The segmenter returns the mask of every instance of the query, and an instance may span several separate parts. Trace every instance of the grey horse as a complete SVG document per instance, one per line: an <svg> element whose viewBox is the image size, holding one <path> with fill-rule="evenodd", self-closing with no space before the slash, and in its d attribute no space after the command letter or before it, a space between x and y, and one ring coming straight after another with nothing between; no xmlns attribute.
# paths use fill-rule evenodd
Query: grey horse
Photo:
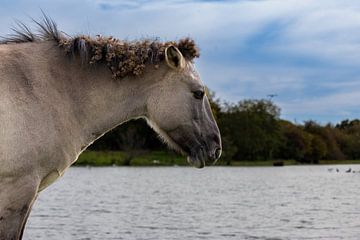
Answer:
<svg viewBox="0 0 360 240"><path fill-rule="evenodd" d="M38 26L38 30L35 34L25 25L20 23L14 34L4 39L0 45L0 240L17 240L22 238L23 231L32 206L39 192L59 178L88 146L111 129L131 119L144 118L148 123L170 147L183 154L188 156L188 162L198 168L213 164L221 155L221 140L219 130L212 114L204 86L193 64L193 59L199 56L198 50L192 39L184 39L177 42L164 42L146 40L129 42L100 36L93 38L87 36L65 37L52 20L45 16L43 21L35 22Z"/></svg>

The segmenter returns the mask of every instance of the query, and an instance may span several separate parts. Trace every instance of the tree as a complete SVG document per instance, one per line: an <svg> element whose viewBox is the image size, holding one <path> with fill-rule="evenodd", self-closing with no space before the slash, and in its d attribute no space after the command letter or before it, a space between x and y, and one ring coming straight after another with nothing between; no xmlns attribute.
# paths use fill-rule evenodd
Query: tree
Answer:
<svg viewBox="0 0 360 240"><path fill-rule="evenodd" d="M301 126L295 125L288 121L282 120L280 121L282 136L282 144L279 150L278 157L281 159L293 159L300 162L304 162L306 154L311 151L311 142L312 136L303 130Z"/></svg>
<svg viewBox="0 0 360 240"><path fill-rule="evenodd" d="M307 132L320 137L325 143L327 148L327 153L325 157L326 159L335 160L342 160L347 158L340 148L339 139L336 138L336 136L334 128L331 124L329 124L324 127L323 127L314 121L310 120L311 121L306 121L304 124L304 130Z"/></svg>
<svg viewBox="0 0 360 240"><path fill-rule="evenodd" d="M311 150L306 154L305 159L308 161L306 162L318 164L322 158L323 159L326 156L327 152L327 147L325 141L320 137L316 135L313 135L311 141Z"/></svg>
<svg viewBox="0 0 360 240"><path fill-rule="evenodd" d="M280 141L280 130L278 120L280 113L280 109L269 100L244 100L235 105L227 104L225 106L225 110L220 114L219 121L220 130L223 136L227 141L232 143L231 148L232 150L236 148L236 152L233 157L239 160L248 160L271 159ZM224 149L225 154L229 150L225 144Z"/></svg>
<svg viewBox="0 0 360 240"><path fill-rule="evenodd" d="M336 125L336 129L341 132L341 133L343 137L342 145L341 146L343 151L347 156L348 158L353 159L360 159L360 120L358 119L351 120L351 121L347 119L347 120L342 121L340 124Z"/></svg>

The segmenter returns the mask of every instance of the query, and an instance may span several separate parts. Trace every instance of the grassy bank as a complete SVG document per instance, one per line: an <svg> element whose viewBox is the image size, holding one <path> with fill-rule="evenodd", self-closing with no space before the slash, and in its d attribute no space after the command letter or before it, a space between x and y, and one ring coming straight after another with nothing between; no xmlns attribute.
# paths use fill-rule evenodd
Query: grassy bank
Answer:
<svg viewBox="0 0 360 240"><path fill-rule="evenodd" d="M119 166L169 166L178 165L180 166L187 165L186 158L171 152L161 151L141 152L133 153L129 153L117 151L116 152L106 151L84 151L80 156L78 160L75 165L108 166L116 165Z"/></svg>
<svg viewBox="0 0 360 240"><path fill-rule="evenodd" d="M122 152L118 151L114 152L108 151L86 151L81 154L78 160L74 165L81 166L87 165L94 166L110 166L114 165L119 166L172 166L176 165L181 166L188 166L187 162L185 157L180 156L172 152L162 151L141 152L131 153ZM230 166L272 166L275 161L271 160L269 161L231 161ZM322 160L319 164L360 164L360 160L344 160L338 161L326 160ZM298 163L293 160L283 160L283 165L297 165ZM217 164L217 165L222 166L230 165L223 160L221 158Z"/></svg>

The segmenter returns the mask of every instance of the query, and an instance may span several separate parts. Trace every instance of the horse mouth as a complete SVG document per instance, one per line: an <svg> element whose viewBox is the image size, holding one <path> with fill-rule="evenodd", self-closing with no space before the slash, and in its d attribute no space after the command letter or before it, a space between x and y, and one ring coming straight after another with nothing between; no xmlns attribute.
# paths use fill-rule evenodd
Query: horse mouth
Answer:
<svg viewBox="0 0 360 240"><path fill-rule="evenodd" d="M187 161L190 165L195 167L197 168L201 168L205 167L205 163L207 158L203 147L190 147L191 145L187 140L181 142L184 144L180 144L180 140L176 141L177 137L173 136L174 133L176 129L172 131L165 131L160 128L156 123L151 121L147 119L149 125L155 130L168 146L177 152L184 156L187 156ZM187 142L187 144L183 143Z"/></svg>
<svg viewBox="0 0 360 240"><path fill-rule="evenodd" d="M201 168L205 167L206 159L206 154L203 148L201 147L195 148L197 147L189 148L188 146L184 146L180 145L177 141L168 134L167 133L166 141L170 147L171 147L177 152L185 156L187 156L187 160L188 164L197 168Z"/></svg>
<svg viewBox="0 0 360 240"><path fill-rule="evenodd" d="M188 164L192 166L197 168L201 168L205 167L206 159L206 154L202 147L201 147L197 149L196 148L190 149L187 147L183 147L179 144L172 138L169 136L171 143L168 144L176 151L181 154L185 156L187 156L187 160Z"/></svg>
<svg viewBox="0 0 360 240"><path fill-rule="evenodd" d="M205 152L204 148L200 146L196 147L190 147L186 145L180 145L175 139L168 135L169 140L170 138L169 145L173 147L174 150L185 156L187 156L187 162L192 166L198 168L204 168L206 164L207 158L206 152Z"/></svg>

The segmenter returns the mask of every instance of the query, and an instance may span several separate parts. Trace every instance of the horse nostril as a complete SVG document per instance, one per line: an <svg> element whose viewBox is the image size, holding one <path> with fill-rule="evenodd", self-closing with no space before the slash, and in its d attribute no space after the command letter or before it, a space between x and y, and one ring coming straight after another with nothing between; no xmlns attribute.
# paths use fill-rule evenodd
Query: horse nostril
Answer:
<svg viewBox="0 0 360 240"><path fill-rule="evenodd" d="M221 148L217 148L215 151L215 159L218 159L221 155Z"/></svg>

